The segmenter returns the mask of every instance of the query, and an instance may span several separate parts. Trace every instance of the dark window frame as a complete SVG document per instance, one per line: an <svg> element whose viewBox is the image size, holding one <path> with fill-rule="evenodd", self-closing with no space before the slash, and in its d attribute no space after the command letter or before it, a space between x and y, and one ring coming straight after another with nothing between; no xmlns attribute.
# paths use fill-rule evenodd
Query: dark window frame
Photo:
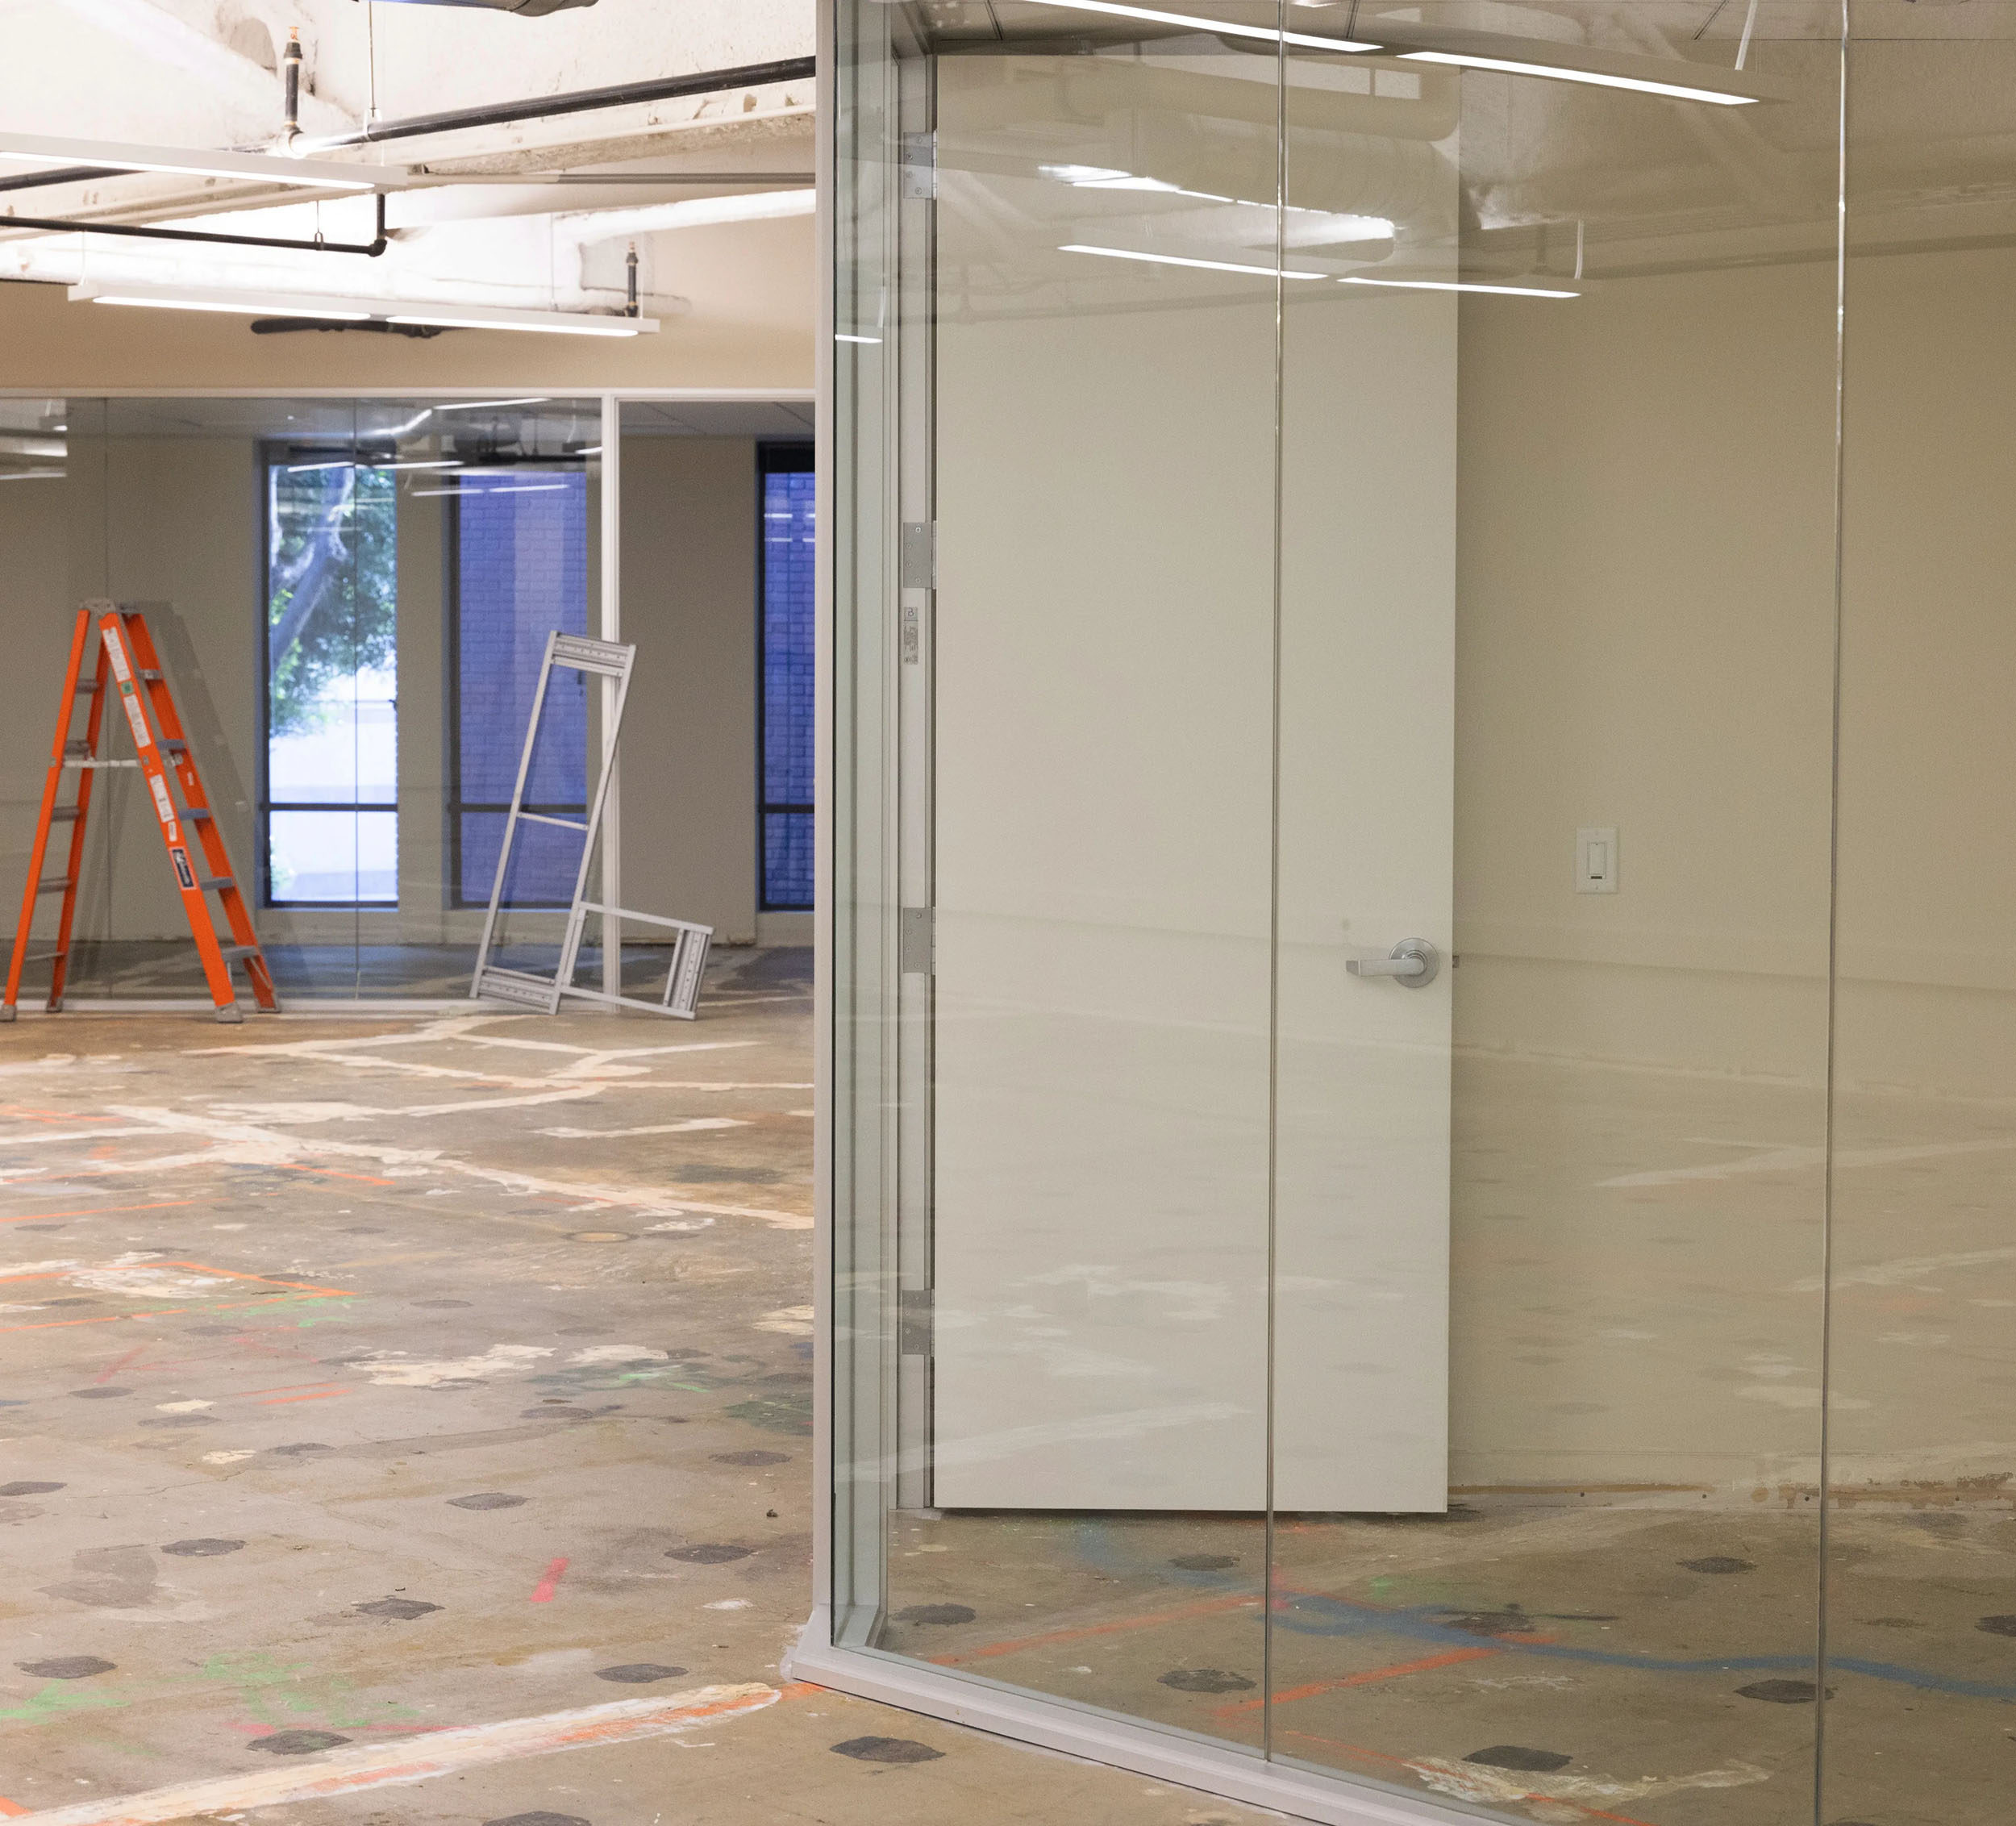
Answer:
<svg viewBox="0 0 2016 1826"><path fill-rule="evenodd" d="M459 491L444 502L444 712L446 853L448 860L448 905L452 911L487 910L492 890L485 886L481 898L468 898L464 893L464 815L489 813L505 819L510 811L510 801L469 802L462 798L461 704L461 502ZM560 456L531 457L522 461L486 465L485 473L510 469L588 475L587 460ZM585 799L572 803L526 801L519 811L541 815L586 816ZM523 899L506 896L500 908L517 911L568 910L569 900ZM592 560L595 536L591 524L589 546Z"/></svg>
<svg viewBox="0 0 2016 1826"><path fill-rule="evenodd" d="M768 821L772 815L814 813L814 804L770 801L768 795L768 565L766 507L768 477L774 473L813 473L815 445L808 440L759 443L756 448L756 767L757 906L761 912L801 912L812 911L811 902L780 902L771 899L767 846Z"/></svg>

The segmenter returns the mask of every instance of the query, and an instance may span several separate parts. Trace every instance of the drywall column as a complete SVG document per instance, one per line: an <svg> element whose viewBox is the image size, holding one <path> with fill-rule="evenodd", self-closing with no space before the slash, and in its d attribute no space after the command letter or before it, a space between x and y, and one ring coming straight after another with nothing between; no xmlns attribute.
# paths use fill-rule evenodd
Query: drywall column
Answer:
<svg viewBox="0 0 2016 1826"><path fill-rule="evenodd" d="M604 992L619 994L622 986L621 924L613 910L621 904L621 785L615 726L616 682L606 677L601 681L602 742L608 782L602 816L601 898L606 909L602 923ZM621 640L621 419L618 396L605 394L601 401L600 589L600 638L610 643Z"/></svg>

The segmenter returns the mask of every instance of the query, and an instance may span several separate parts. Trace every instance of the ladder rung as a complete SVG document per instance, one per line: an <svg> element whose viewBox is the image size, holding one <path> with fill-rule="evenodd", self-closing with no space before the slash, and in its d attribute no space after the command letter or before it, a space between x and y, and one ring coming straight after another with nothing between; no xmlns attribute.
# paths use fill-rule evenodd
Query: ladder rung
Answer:
<svg viewBox="0 0 2016 1826"><path fill-rule="evenodd" d="M88 740L81 739L72 739L66 741L64 752L66 757L89 755L91 752L91 745Z"/></svg>
<svg viewBox="0 0 2016 1826"><path fill-rule="evenodd" d="M211 819L215 815L208 808L198 807L190 807L183 815L185 820L190 822L200 822Z"/></svg>
<svg viewBox="0 0 2016 1826"><path fill-rule="evenodd" d="M135 676L143 681L156 682L162 680L164 674L160 670L154 669L140 669L136 671Z"/></svg>
<svg viewBox="0 0 2016 1826"><path fill-rule="evenodd" d="M79 808L73 805L53 808L50 815L52 822L73 823L76 821L80 814Z"/></svg>
<svg viewBox="0 0 2016 1826"><path fill-rule="evenodd" d="M538 823L585 832L589 828L585 823L554 817L550 815L521 811L519 815L520 820Z"/></svg>
<svg viewBox="0 0 2016 1826"><path fill-rule="evenodd" d="M244 957L260 956L260 948L257 944L246 945L232 944L219 946L220 954L227 963Z"/></svg>
<svg viewBox="0 0 2016 1826"><path fill-rule="evenodd" d="M67 956L67 948L58 948L43 952L31 953L25 955L23 960L23 965L52 960Z"/></svg>
<svg viewBox="0 0 2016 1826"><path fill-rule="evenodd" d="M166 752L186 754L189 751L189 745L185 740L177 739L164 739L158 744L162 751Z"/></svg>
<svg viewBox="0 0 2016 1826"><path fill-rule="evenodd" d="M38 895L59 892L66 892L74 886L74 878L48 878L39 882L35 890Z"/></svg>
<svg viewBox="0 0 2016 1826"><path fill-rule="evenodd" d="M78 694L86 694L96 693L100 688L99 682L96 678L79 679L75 690Z"/></svg>
<svg viewBox="0 0 2016 1826"><path fill-rule="evenodd" d="M219 876L199 878L198 885L201 890L216 891L233 888L236 886L234 878L227 876Z"/></svg>

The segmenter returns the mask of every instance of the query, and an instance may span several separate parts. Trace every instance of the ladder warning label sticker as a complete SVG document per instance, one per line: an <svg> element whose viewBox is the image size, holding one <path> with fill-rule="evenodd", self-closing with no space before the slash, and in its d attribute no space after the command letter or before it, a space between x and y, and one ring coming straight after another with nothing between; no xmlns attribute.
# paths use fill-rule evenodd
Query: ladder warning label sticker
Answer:
<svg viewBox="0 0 2016 1826"><path fill-rule="evenodd" d="M144 749L152 744L152 738L144 711L128 687L123 691L122 702L137 748Z"/></svg>
<svg viewBox="0 0 2016 1826"><path fill-rule="evenodd" d="M149 782L161 823L166 827L169 840L173 842L177 835L176 811L164 779L150 775Z"/></svg>
<svg viewBox="0 0 2016 1826"><path fill-rule="evenodd" d="M126 653L124 642L109 624L102 627L102 640L116 677L122 686L131 686L131 674Z"/></svg>
<svg viewBox="0 0 2016 1826"><path fill-rule="evenodd" d="M195 882L185 849L179 846L172 846L169 852L172 862L181 886L185 892L194 890Z"/></svg>

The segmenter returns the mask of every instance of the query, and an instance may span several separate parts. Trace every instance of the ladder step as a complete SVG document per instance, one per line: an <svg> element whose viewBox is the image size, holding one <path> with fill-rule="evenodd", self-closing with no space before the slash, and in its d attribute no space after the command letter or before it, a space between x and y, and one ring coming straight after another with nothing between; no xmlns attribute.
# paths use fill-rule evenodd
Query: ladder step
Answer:
<svg viewBox="0 0 2016 1826"><path fill-rule="evenodd" d="M75 806L55 807L51 813L52 823L74 823L79 816L79 808Z"/></svg>
<svg viewBox="0 0 2016 1826"><path fill-rule="evenodd" d="M190 807L182 815L185 822L201 822L212 819L214 815L210 809L200 807Z"/></svg>
<svg viewBox="0 0 2016 1826"><path fill-rule="evenodd" d="M74 878L47 878L38 883L35 890L38 895L60 892L66 892L75 885Z"/></svg>
<svg viewBox="0 0 2016 1826"><path fill-rule="evenodd" d="M220 954L227 963L245 957L261 956L261 948L256 944L248 945L220 945Z"/></svg>
<svg viewBox="0 0 2016 1826"><path fill-rule="evenodd" d="M23 961L24 965L57 959L68 956L67 949L56 949L46 951L27 953Z"/></svg>
<svg viewBox="0 0 2016 1826"><path fill-rule="evenodd" d="M162 680L164 675L160 670L154 669L140 669L136 670L135 676L143 681L156 682Z"/></svg>
<svg viewBox="0 0 2016 1826"><path fill-rule="evenodd" d="M91 752L91 745L89 741L82 739L72 739L66 741L64 752L66 756L88 756Z"/></svg>
<svg viewBox="0 0 2016 1826"><path fill-rule="evenodd" d="M198 885L201 890L217 891L234 888L236 885L234 878L227 876L219 876L199 878Z"/></svg>
<svg viewBox="0 0 2016 1826"><path fill-rule="evenodd" d="M164 752L186 754L189 751L189 744L185 740L177 739L163 739L159 745Z"/></svg>
<svg viewBox="0 0 2016 1826"><path fill-rule="evenodd" d="M97 678L79 679L76 687L77 694L94 694L101 688Z"/></svg>

